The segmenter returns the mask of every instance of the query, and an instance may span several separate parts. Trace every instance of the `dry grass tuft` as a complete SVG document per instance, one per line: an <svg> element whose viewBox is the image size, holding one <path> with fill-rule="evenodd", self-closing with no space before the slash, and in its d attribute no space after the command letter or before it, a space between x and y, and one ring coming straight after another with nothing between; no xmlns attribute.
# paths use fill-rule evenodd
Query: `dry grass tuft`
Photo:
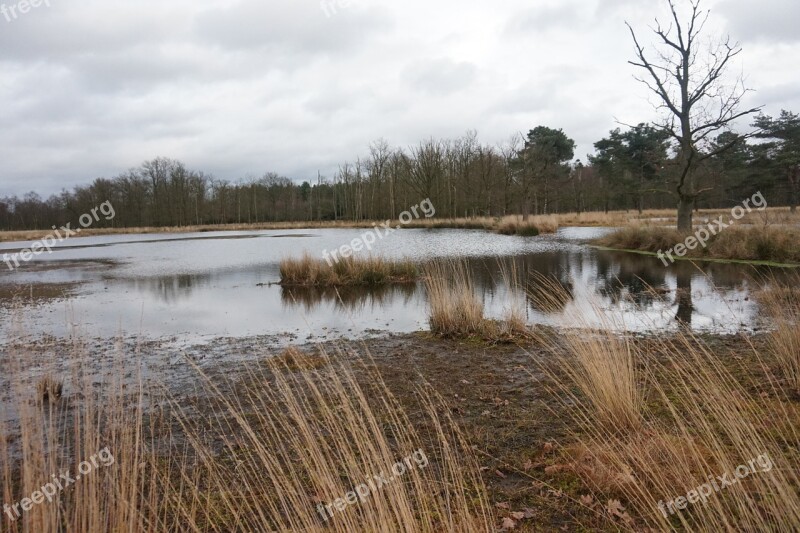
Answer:
<svg viewBox="0 0 800 533"><path fill-rule="evenodd" d="M468 268L463 262L453 261L435 261L426 266L425 273L425 281L430 307L430 325L432 333L445 337L462 337L479 336L483 333L485 321L483 305L478 299L475 293L471 275Z"/></svg>
<svg viewBox="0 0 800 533"><path fill-rule="evenodd" d="M63 392L63 381L57 380L51 376L44 376L37 384L37 398L44 403L55 402L61 399Z"/></svg>
<svg viewBox="0 0 800 533"><path fill-rule="evenodd" d="M763 261L779 263L800 263L800 229L787 226L739 226L724 229L710 239L705 249L698 246L693 250L687 250L686 258L704 258L730 260ZM668 252L678 244L683 243L690 234L684 234L672 228L656 226L634 226L623 228L596 241L599 245L615 249L645 251L653 253Z"/></svg>
<svg viewBox="0 0 800 533"><path fill-rule="evenodd" d="M774 286L758 295L763 312L773 321L773 328L768 335L768 344L778 363L787 382L787 386L797 394L800 394L800 320L800 291L797 284L800 280L800 276L794 276L790 286Z"/></svg>
<svg viewBox="0 0 800 533"><path fill-rule="evenodd" d="M397 261L374 257L358 258L345 258L330 266L326 261L315 259L305 254L301 259L284 259L280 264L281 284L285 286L326 287L363 285L372 286L396 283L407 283L415 281L419 275L416 265L412 262L407 260Z"/></svg>
<svg viewBox="0 0 800 533"><path fill-rule="evenodd" d="M576 430L573 470L595 489L598 500L619 500L618 525L628 530L759 531L796 531L800 526L800 474L796 467L800 458L796 445L800 440L800 409L778 382L768 382L769 394L753 393L764 388L764 377L745 372L734 374L708 346L685 329L675 335L639 341L576 331L541 340L557 360L539 365L556 381L556 392L570 408ZM703 503L694 491L719 475L731 478L740 465L747 465L753 472L731 486L711 491ZM668 504L681 496L695 499L682 510ZM752 363L763 368L759 354L753 350Z"/></svg>
<svg viewBox="0 0 800 533"><path fill-rule="evenodd" d="M530 329L526 323L523 310L513 305L508 308L505 317L501 320L485 319L483 303L477 297L468 265L462 261L450 260L432 262L425 267L425 281L430 309L429 323L433 334L446 338L475 338L492 343L509 343L530 337Z"/></svg>
<svg viewBox="0 0 800 533"><path fill-rule="evenodd" d="M284 350L282 353L275 357L275 362L282 365L289 370L298 371L318 370L327 364L327 359L316 355L307 354L295 347L291 346Z"/></svg>
<svg viewBox="0 0 800 533"><path fill-rule="evenodd" d="M349 367L320 352L321 365L306 366L307 358L294 348L265 366L246 368L244 379L235 383L209 376L192 364L197 377L191 397L166 397L144 386L120 354L116 367L98 372L88 350L77 345L70 361L72 385L83 392L71 401L42 407L32 401L29 353L13 348L4 361L4 378L11 382L10 400L0 403L0 491L4 503L14 504L30 497L60 473L76 474L79 464L107 447L114 462L95 468L48 501L43 499L12 521L5 512L0 517L3 531L49 533L64 531L87 533L107 531L303 531L323 533L406 531L429 533L444 531L493 531L494 519L473 452L454 423L441 399L427 387L419 386L415 409L427 414L427 424L413 425L367 358ZM369 481L374 490L348 506L341 503L358 486ZM332 515L324 519L325 504L333 504ZM290 367L299 360L305 371L297 372Z"/></svg>
<svg viewBox="0 0 800 533"><path fill-rule="evenodd" d="M531 217L526 221L520 216L508 216L499 220L494 226L494 231L504 235L535 236L547 233L555 233L558 229L559 225L556 216L537 216Z"/></svg>

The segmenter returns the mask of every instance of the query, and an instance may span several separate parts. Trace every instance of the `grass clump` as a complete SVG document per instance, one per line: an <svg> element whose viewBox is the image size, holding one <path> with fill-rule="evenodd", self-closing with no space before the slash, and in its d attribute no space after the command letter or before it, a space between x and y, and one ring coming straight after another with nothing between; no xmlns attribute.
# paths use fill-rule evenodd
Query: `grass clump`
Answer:
<svg viewBox="0 0 800 533"><path fill-rule="evenodd" d="M345 258L333 264L306 255L299 259L288 258L281 261L280 265L281 285L285 286L308 287L329 287L362 285L373 286L397 283L407 283L415 281L419 275L417 267L413 262L406 260L397 261L374 257L358 258Z"/></svg>
<svg viewBox="0 0 800 533"><path fill-rule="evenodd" d="M504 235L532 236L536 236L547 233L555 233L559 226L556 216L539 216L531 217L526 221L520 216L507 216L497 221L494 226L494 231Z"/></svg>
<svg viewBox="0 0 800 533"><path fill-rule="evenodd" d="M751 531L797 531L800 527L800 473L797 469L800 419L800 409L781 382L772 379L755 347L741 370L729 368L722 355L685 329L673 335L634 340L628 337L572 331L541 340L554 360L539 363L555 384L555 392L569 409L575 430L571 469L593 488L598 501L608 501L611 517L624 530ZM731 485L713 491L709 482L723 475L732 480L740 466L747 465L751 472ZM701 486L708 484L710 492L703 502L697 498L684 505ZM683 510L672 503L684 496Z"/></svg>
<svg viewBox="0 0 800 533"><path fill-rule="evenodd" d="M105 448L115 460L94 469L49 500L42 500L12 520L3 512L1 530L18 532L189 531L305 531L313 533L386 532L495 531L494 520L476 458L440 397L423 383L416 388L415 413L423 413L423 424L413 425L367 355L349 364L320 351L319 365L293 364L310 360L295 349L264 365L253 364L234 380L209 375L189 361L196 378L186 397L148 386L132 374L121 354L117 364L98 375L84 347L69 355L72 385L84 392L63 403L44 405L31 400L36 391L26 370L31 362L28 352L14 348L4 363L12 390L0 405L0 493L9 504L31 496L60 473L78 473L78 464ZM350 493L370 481L370 493L351 499Z"/></svg>
<svg viewBox="0 0 800 533"><path fill-rule="evenodd" d="M528 337L530 333L521 310L516 306L511 306L502 320L492 320L484 317L484 305L477 297L469 268L463 261L434 261L425 267L425 283L430 309L429 324L433 334L446 338L475 338L492 343L509 342Z"/></svg>
<svg viewBox="0 0 800 533"><path fill-rule="evenodd" d="M777 285L763 291L759 297L760 304L765 315L770 318L773 327L767 336L769 348L777 360L787 385L796 395L800 395L800 290L798 286L799 276L794 276L790 286Z"/></svg>
<svg viewBox="0 0 800 533"><path fill-rule="evenodd" d="M780 263L800 263L800 229L788 226L738 226L720 230L716 235L712 235L704 248L698 245L692 250L687 250L684 258L757 261ZM676 245L684 243L693 233L683 233L671 228L656 226L632 226L623 228L595 241L598 245L615 249L640 251L655 253L671 251Z"/></svg>

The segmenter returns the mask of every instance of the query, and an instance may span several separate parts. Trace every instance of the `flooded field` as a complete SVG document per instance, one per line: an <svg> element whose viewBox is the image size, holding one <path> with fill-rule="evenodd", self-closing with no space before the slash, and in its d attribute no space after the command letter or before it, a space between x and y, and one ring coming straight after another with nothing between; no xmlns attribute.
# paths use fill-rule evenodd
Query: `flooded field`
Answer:
<svg viewBox="0 0 800 533"><path fill-rule="evenodd" d="M1 339L18 334L21 327L26 335L65 337L76 327L90 338L108 338L122 334L189 344L205 343L219 338L282 335L305 341L344 337L355 338L382 332L405 333L427 329L426 294L422 283L368 289L288 289L278 285L280 259L308 254L322 259L323 250L334 250L364 233L357 229L306 230L91 237L77 239L14 272L0 271ZM603 228L562 228L556 235L527 238L467 230L402 230L375 244L372 254L423 262L438 258L457 258L467 260L488 317L499 317L510 304L524 309L528 323L572 327L576 311L593 325L643 331L678 328L677 316L698 331L730 333L759 327L756 305L749 293L754 268L737 265L680 263L667 269L656 258L594 249L585 242L608 231ZM532 272L552 277L568 288L572 298L560 311L542 312L524 288L509 287L501 272L512 264L521 278L530 279ZM29 243L2 243L0 254L16 251Z"/></svg>

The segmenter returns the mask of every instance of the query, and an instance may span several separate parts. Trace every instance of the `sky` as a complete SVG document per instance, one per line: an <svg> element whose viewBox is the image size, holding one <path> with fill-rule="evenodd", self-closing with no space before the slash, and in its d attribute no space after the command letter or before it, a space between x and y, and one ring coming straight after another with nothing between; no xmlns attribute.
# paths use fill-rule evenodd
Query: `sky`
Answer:
<svg viewBox="0 0 800 533"><path fill-rule="evenodd" d="M41 5L20 12L19 0L0 0L7 10L0 10L0 196L36 191L44 197L102 177L112 177L159 155L181 160L189 167L233 182L275 172L299 181L333 174L339 164L367 154L369 143L383 137L393 146L408 147L424 139L460 136L475 129L483 143L495 144L540 125L562 129L577 142L576 158L585 160L594 143L615 127L658 119L649 91L634 79L633 47L624 21L632 23L645 43L654 42L648 28L656 16L665 17L666 0L505 0L498 2L463 0L163 0L38 0ZM729 34L745 49L732 65L732 76L744 75L750 92L744 104L774 115L784 108L800 113L800 34L796 29L800 6L797 0L704 0L703 6L711 10L708 37Z"/></svg>

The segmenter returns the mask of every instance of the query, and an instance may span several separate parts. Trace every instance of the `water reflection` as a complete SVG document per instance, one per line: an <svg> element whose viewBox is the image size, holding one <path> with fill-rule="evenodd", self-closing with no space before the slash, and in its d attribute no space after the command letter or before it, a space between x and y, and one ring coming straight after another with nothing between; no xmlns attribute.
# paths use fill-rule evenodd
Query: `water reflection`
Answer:
<svg viewBox="0 0 800 533"><path fill-rule="evenodd" d="M67 274L83 284L67 306L60 302L23 308L19 318L34 332L66 336L72 323L80 324L96 335L114 337L120 330L140 332L150 337L180 336L194 342L217 337L308 333L316 338L322 332L350 337L376 330L402 333L427 329L427 300L422 282L378 288L286 289L278 286L280 258L334 247L359 232L339 230L321 231L316 238L192 240L186 242L144 243L64 251L70 261L117 261L101 271L83 268L18 273L24 283L64 281ZM768 270L728 264L703 264L701 268L683 261L666 268L658 259L634 254L596 250L563 236L528 239L457 230L411 231L399 233L380 255L410 258L420 263L439 258L464 257L488 317L499 318L511 307L523 309L529 323L574 326L576 313L586 317L590 326L605 327L611 314L622 319L620 326L635 331L676 328L682 324L701 331L734 332L757 325L758 313L749 293L753 276ZM547 290L541 279L554 280L566 289L563 294ZM547 306L541 306L542 295L550 297Z"/></svg>
<svg viewBox="0 0 800 533"><path fill-rule="evenodd" d="M306 312L311 312L317 308L324 302L332 302L335 308L350 311L362 311L368 308L372 309L381 308L390 300L399 300L405 305L409 305L420 288L417 283L403 283L405 284L379 286L370 288L361 286L353 287L324 288L316 287L297 287L291 288L281 287L281 301L287 311L299 307Z"/></svg>

